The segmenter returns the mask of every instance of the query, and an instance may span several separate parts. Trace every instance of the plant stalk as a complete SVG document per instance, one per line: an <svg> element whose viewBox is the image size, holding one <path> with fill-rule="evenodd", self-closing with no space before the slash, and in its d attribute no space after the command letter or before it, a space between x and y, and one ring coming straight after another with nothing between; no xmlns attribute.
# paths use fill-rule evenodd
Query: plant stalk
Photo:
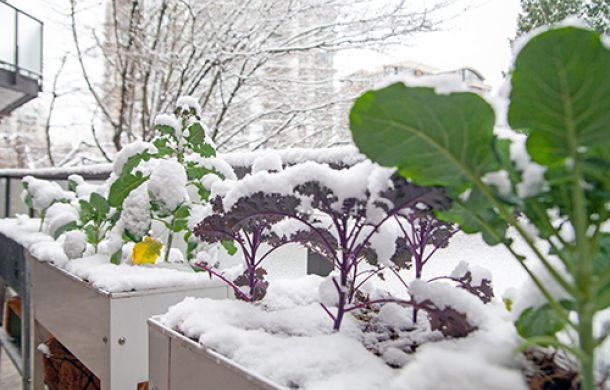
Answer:
<svg viewBox="0 0 610 390"><path fill-rule="evenodd" d="M172 247L173 241L173 228L174 230L175 217L173 217L170 225L169 230L167 242L165 255L164 257L164 261L166 264L169 260L169 255Z"/></svg>

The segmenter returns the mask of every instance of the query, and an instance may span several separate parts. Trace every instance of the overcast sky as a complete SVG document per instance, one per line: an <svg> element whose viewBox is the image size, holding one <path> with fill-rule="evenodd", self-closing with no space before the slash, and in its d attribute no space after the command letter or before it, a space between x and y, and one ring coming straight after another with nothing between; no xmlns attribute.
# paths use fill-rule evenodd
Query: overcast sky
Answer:
<svg viewBox="0 0 610 390"><path fill-rule="evenodd" d="M442 25L442 31L416 36L413 40L413 45L384 55L368 52L349 52L338 55L335 66L342 75L363 68L370 68L385 63L407 60L419 62L445 70L466 66L475 68L483 74L491 86L496 87L502 82L502 72L507 69L511 59L509 40L514 37L519 6L519 0L458 0L458 4L470 6L468 10L449 22ZM45 21L47 34L45 43L49 46L71 44L71 38L62 28L57 26L61 15L51 11L50 3L43 0L9 1ZM49 57L53 57L52 50L47 50L45 54ZM54 0L58 6L66 0Z"/></svg>
<svg viewBox="0 0 610 390"><path fill-rule="evenodd" d="M444 26L442 31L417 36L413 41L413 46L400 49L386 55L379 55L375 53L357 52L343 53L337 57L336 68L345 75L361 68L373 68L381 64L407 60L418 62L444 70L449 70L461 67L471 67L481 72L491 86L497 89L502 83L502 72L507 70L512 58L509 42L515 36L517 16L520 8L518 0L477 0L473 1L461 0L462 4L473 3L468 10Z"/></svg>

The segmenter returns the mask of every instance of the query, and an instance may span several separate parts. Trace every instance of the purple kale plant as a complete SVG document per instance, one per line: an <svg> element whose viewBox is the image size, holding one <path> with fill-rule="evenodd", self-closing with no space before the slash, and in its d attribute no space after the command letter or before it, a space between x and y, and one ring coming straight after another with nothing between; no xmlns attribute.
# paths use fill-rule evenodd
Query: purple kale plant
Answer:
<svg viewBox="0 0 610 390"><path fill-rule="evenodd" d="M416 280L422 279L423 269L438 251L448 246L450 240L459 230L458 225L439 220L431 208L420 207L414 210L410 209L404 210L395 216L395 220L402 234L399 240L404 243L405 249L410 255ZM456 286L473 294L487 304L494 296L490 278L482 278L477 284L473 279L472 271L467 267L447 276L438 276L428 281L447 280L454 282ZM390 267L390 269L408 291L408 284L400 274L398 269ZM418 306L414 305L412 319L415 324L417 322ZM439 322L431 319L431 323ZM427 310L429 315L433 311Z"/></svg>
<svg viewBox="0 0 610 390"><path fill-rule="evenodd" d="M315 182L306 183L296 189L300 194L310 197L312 206L331 224L315 223L316 229L332 233L337 239L333 242L329 242L325 252L334 254L329 259L338 273L338 277L333 276L332 280L338 295L337 313L333 314L329 309L323 306L325 310L333 320L335 331L340 328L344 314L372 303L358 298L358 291L366 281L383 270L386 265L394 269L406 269L409 265L409 255L399 243L395 243L394 250L389 260L389 264L378 258L373 241L374 236L379 233L381 227L402 211L423 204L432 208L445 208L448 204L444 192L439 188L415 186L403 179L394 180L393 187L378 198L374 194L368 193L365 199L347 198L339 207L335 203L337 199L330 190ZM369 214L371 209L371 201L378 208L384 212L372 220Z"/></svg>
<svg viewBox="0 0 610 390"><path fill-rule="evenodd" d="M338 331L346 313L363 307L363 303L357 299L359 288L369 279L383 269L384 265L376 257L372 238L379 232L383 224L389 221L402 210L420 204L424 204L431 208L444 208L448 206L446 196L440 188L416 186L404 180L394 182L394 187L399 194L393 194L391 199L382 195L377 198L367 191L365 196L360 198L350 197L340 200L333 190L317 181L309 181L296 185L293 189L294 196L258 193L252 196L259 198L269 197L275 201L263 202L259 201L252 207L247 206L253 203L240 199L231 210L239 210L240 217L244 220L263 220L273 224L286 218L301 222L304 228L288 235L268 234L265 240L275 248L288 242L299 243L310 249L319 253L332 263L337 275L331 277L337 294L337 310L335 314L322 303L323 308L333 321L333 328ZM393 267L404 270L408 265L407 254L400 245L396 245L396 249L389 260ZM369 214L372 206L384 212L372 221ZM203 238L206 233L201 223L194 232ZM306 200L307 207L297 203ZM289 203L290 207L277 207ZM375 206L377 202L384 207ZM238 223L237 228L245 226ZM362 263L368 263L368 268Z"/></svg>
<svg viewBox="0 0 610 390"><path fill-rule="evenodd" d="M268 283L265 279L266 271L262 266L263 261L275 250L289 241L273 232L272 226L287 217L283 215L293 213L299 202L295 197L258 192L250 196L239 199L229 210L225 210L221 197L216 197L210 200L213 213L202 220L194 229L194 234L202 241L210 244L217 243L225 244L232 242L240 248L244 259L244 272L235 279L230 280L213 266L203 259L195 263L193 267L207 272L222 280L232 288L238 298L249 302L260 301L266 294ZM267 243L268 247L262 248L262 243Z"/></svg>
<svg viewBox="0 0 610 390"><path fill-rule="evenodd" d="M223 194L211 198L212 212L195 227L194 234L205 243L216 243L230 240L240 248L244 258L244 273L232 281L205 261L196 262L197 267L221 279L233 288L238 298L252 302L260 300L264 297L268 284L262 263L274 250L288 243L297 243L320 254L332 264L335 272L329 277L336 292L336 310L321 303L323 309L333 321L333 329L339 330L346 313L366 309L389 302L394 302L426 311L432 327L448 335L462 336L471 330L464 315L449 308L439 309L430 302L398 299L390 296L372 300L360 290L373 276L383 277L384 269L390 269L400 277L399 272L415 265L417 277L421 278L421 270L435 252L446 245L457 229L453 225L445 224L434 218L433 210L445 210L450 205L443 188L418 186L393 175L390 183L377 193L369 188L351 192L360 196L345 196L344 187L335 187L327 181L306 179L293 181L282 192L248 191L235 191L240 195L227 208ZM382 236L388 226L399 227L394 235ZM276 174L278 181L285 178L286 172ZM289 229L284 228L286 221L293 223ZM407 228L416 234L407 234Z"/></svg>

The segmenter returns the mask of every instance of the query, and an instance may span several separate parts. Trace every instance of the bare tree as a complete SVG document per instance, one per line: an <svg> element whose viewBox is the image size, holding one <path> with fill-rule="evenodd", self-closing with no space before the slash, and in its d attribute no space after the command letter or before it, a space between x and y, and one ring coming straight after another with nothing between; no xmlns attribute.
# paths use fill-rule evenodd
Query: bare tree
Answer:
<svg viewBox="0 0 610 390"><path fill-rule="evenodd" d="M118 151L125 141L137 139L149 140L153 135L153 121L158 113L171 111L178 96L191 95L199 99L210 134L221 150L286 145L321 139L331 143L332 138L321 135L338 133L335 129L345 126L346 118L336 118L339 108L348 104L354 96L340 96L334 86L333 56L337 51L354 48L372 48L376 50L401 44L417 33L433 30L447 14L443 12L452 0L426 1L386 0L378 3L365 0L229 0L207 1L185 0L108 0L103 30L87 29L79 14L91 5L87 0L70 0L70 25L82 74L103 118L112 130L112 142ZM85 59L93 51L100 53L104 63L104 83L96 82ZM83 47L84 33L93 33L95 47Z"/></svg>

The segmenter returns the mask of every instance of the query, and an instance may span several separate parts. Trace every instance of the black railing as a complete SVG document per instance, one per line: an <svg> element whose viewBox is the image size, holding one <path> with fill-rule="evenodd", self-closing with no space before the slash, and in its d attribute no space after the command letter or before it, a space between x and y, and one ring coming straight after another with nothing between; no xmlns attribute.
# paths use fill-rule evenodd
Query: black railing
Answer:
<svg viewBox="0 0 610 390"><path fill-rule="evenodd" d="M0 218L13 217L18 213L33 215L33 210L29 210L19 197L23 189L21 182L24 176L32 176L40 179L55 181L67 189L68 177L73 174L78 174L88 181L104 181L109 177L111 169L109 164L99 166L91 167L84 167L68 169L62 169L50 168L33 170L23 169L10 169L0 170L0 197L2 200L2 213L0 213Z"/></svg>

